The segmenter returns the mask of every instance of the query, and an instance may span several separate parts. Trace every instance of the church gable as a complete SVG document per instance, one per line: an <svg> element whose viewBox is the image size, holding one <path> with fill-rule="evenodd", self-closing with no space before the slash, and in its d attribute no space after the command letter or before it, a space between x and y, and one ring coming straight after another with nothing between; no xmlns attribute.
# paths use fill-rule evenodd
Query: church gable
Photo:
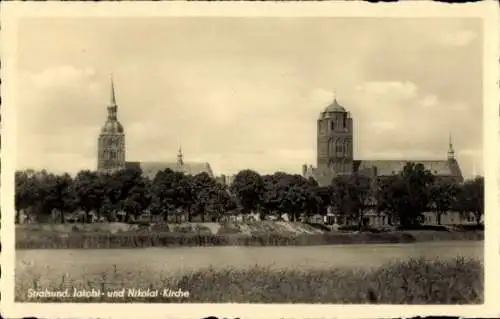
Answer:
<svg viewBox="0 0 500 319"><path fill-rule="evenodd" d="M170 169L173 171L179 171L184 173L188 175L196 175L200 173L206 172L210 177L213 177L213 173L209 163L197 162L184 162L180 166L178 162L127 162L127 167L140 167L143 172L143 175L151 179L155 177L158 172L166 169Z"/></svg>
<svg viewBox="0 0 500 319"><path fill-rule="evenodd" d="M453 176L458 178L461 183L463 181L463 177L461 169L456 159L450 159L449 161L448 159L449 166Z"/></svg>

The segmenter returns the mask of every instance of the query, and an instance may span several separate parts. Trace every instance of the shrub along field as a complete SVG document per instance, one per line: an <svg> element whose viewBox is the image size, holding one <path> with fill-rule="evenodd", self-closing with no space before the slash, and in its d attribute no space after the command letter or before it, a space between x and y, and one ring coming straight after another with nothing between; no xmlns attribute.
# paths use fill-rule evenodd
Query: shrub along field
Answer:
<svg viewBox="0 0 500 319"><path fill-rule="evenodd" d="M374 232L363 232L323 231L306 224L298 223L270 222L252 222L254 223L225 224L211 223L203 224L159 225L148 227L142 227L118 223L102 224L78 224L56 225L47 224L19 225L16 229L16 249L80 248L126 248L200 246L225 246L229 245L250 246L314 245L341 244L394 243L408 243L424 241L451 240L483 240L483 231L449 231L421 230Z"/></svg>
<svg viewBox="0 0 500 319"><path fill-rule="evenodd" d="M184 274L171 276L114 265L111 269L104 269L97 280L90 281L82 271L82 278L72 278L64 276L58 281L50 279L50 288L41 284L41 279L48 275L38 272L24 272L16 277L16 302L149 302L240 302L263 303L368 303L401 304L466 304L483 302L483 264L476 260L461 258L449 261L434 261L422 259L411 259L407 261L388 264L380 268L368 269L339 268L315 270L293 270L264 268L256 266L241 270L227 269L202 269ZM125 289L124 298L111 297L106 294L95 298L80 298L72 297L74 289L100 290L102 292ZM35 291L68 289L69 297L31 299L26 295L30 290ZM127 296L130 287L160 292L158 297L137 297ZM165 287L174 291L181 290L189 293L189 297L181 298L165 297L161 293Z"/></svg>

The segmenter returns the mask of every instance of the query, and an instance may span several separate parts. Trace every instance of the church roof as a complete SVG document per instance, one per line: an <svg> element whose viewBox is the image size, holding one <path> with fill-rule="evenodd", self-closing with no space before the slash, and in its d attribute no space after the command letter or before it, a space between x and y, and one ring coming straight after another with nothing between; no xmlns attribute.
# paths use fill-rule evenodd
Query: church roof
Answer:
<svg viewBox="0 0 500 319"><path fill-rule="evenodd" d="M435 175L440 176L450 176L454 175L449 163L448 160L361 160L359 161L355 161L358 169L376 168L377 174L379 176L386 176L390 175L397 174L402 171L405 165L409 162L413 162L417 164L423 164L425 168L431 172Z"/></svg>
<svg viewBox="0 0 500 319"><path fill-rule="evenodd" d="M124 133L124 129L122 125L119 121L115 120L107 120L101 130L101 134L115 134L117 133L122 134Z"/></svg>
<svg viewBox="0 0 500 319"><path fill-rule="evenodd" d="M440 177L452 177L462 179L462 174L459 166L457 160L355 160L353 163L353 171L372 176L379 176L381 177L394 175L400 173L408 162L413 162L417 164L423 164L426 169L433 173L433 175ZM304 176L307 178L312 177L317 181L319 185L324 186L330 185L335 174L336 173L327 168L314 168L310 166L305 169Z"/></svg>
<svg viewBox="0 0 500 319"><path fill-rule="evenodd" d="M196 175L204 172L208 173L210 177L213 177L213 173L210 164L205 162L184 162L180 165L176 162L127 162L126 165L128 167L139 167L143 170L143 175L153 179L158 172L164 170L168 168L174 171L179 171L184 173L188 175Z"/></svg>
<svg viewBox="0 0 500 319"><path fill-rule="evenodd" d="M346 110L343 106L339 104L336 98L335 98L332 103L327 106L324 111L325 112L329 113L330 112L346 112Z"/></svg>

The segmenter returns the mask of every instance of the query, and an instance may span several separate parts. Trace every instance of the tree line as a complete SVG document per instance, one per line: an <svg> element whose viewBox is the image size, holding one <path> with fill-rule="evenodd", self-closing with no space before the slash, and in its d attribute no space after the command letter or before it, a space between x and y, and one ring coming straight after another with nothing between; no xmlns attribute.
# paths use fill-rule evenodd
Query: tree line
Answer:
<svg viewBox="0 0 500 319"><path fill-rule="evenodd" d="M289 220L296 221L305 216L322 215L333 212L346 217L361 227L367 210L385 213L402 226L411 226L421 223L422 212L433 211L439 224L443 213L453 210L467 215L473 213L478 224L484 211L484 179L479 177L460 183L436 177L421 164L408 163L399 174L372 178L359 174L341 175L334 178L329 186L322 187L312 178L307 179L300 175L279 172L262 176L253 170L243 170L236 174L232 183L228 186L205 173L192 176L167 169L160 171L151 179L145 177L140 169L131 168L106 174L88 170L80 171L74 178L68 174L53 174L46 171L17 171L15 178L15 206L17 223L22 210L29 218L39 220L57 212L61 223L65 223L67 215L78 211L83 212L84 220L89 223L93 217L110 221L133 221L146 212L165 221L174 216L183 215L189 221L197 216L204 220L218 221L231 214L260 214L261 218L287 215Z"/></svg>

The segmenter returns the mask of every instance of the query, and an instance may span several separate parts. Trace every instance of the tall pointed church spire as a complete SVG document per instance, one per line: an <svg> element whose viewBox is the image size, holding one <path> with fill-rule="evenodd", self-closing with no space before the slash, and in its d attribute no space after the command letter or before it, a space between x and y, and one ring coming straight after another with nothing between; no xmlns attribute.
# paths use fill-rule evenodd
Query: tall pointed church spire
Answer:
<svg viewBox="0 0 500 319"><path fill-rule="evenodd" d="M111 72L110 79L111 96L111 105L116 105L115 89L114 86L113 74Z"/></svg>
<svg viewBox="0 0 500 319"><path fill-rule="evenodd" d="M455 154L452 142L452 137L450 132L449 137L449 141L448 158L450 160L455 159Z"/></svg>
<svg viewBox="0 0 500 319"><path fill-rule="evenodd" d="M107 103L107 118L101 130L98 140L98 170L104 172L111 172L125 168L125 137L124 128L117 118L117 107L114 86L113 75L110 73L110 99Z"/></svg>
<svg viewBox="0 0 500 319"><path fill-rule="evenodd" d="M115 91L114 84L113 76L111 73L110 78L110 103L107 108L108 110L108 120L115 121L117 120L117 109L118 107L116 103Z"/></svg>
<svg viewBox="0 0 500 319"><path fill-rule="evenodd" d="M182 167L184 163L183 160L183 155L181 147L179 147L177 158L177 165L180 167Z"/></svg>

